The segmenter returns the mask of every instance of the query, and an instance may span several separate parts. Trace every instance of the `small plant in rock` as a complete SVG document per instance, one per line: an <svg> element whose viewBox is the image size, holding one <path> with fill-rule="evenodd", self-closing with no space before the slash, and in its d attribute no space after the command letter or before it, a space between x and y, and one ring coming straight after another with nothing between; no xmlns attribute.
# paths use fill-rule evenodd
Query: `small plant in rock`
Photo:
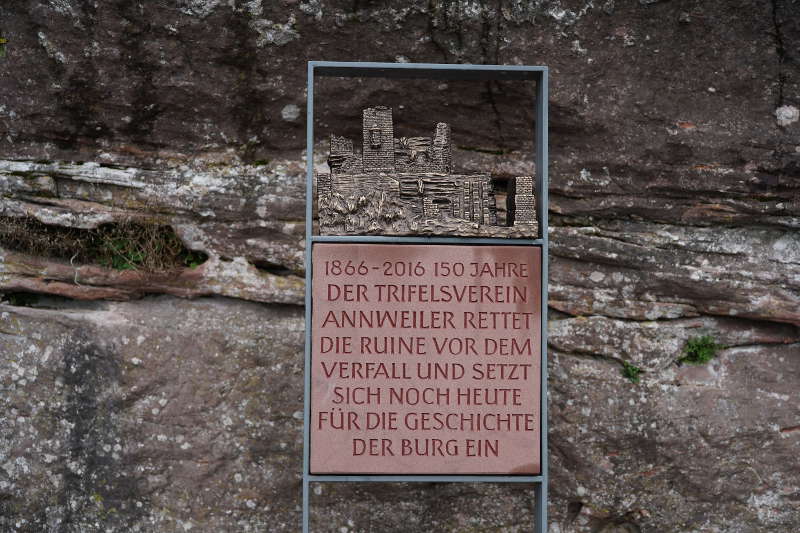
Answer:
<svg viewBox="0 0 800 533"><path fill-rule="evenodd" d="M205 262L207 256L203 253L191 250L187 250L182 254L184 266L191 268L195 268Z"/></svg>
<svg viewBox="0 0 800 533"><path fill-rule="evenodd" d="M640 375L642 372L641 368L626 361L622 361L622 375L630 381L630 382L635 384L640 382Z"/></svg>
<svg viewBox="0 0 800 533"><path fill-rule="evenodd" d="M102 254L99 260L101 265L118 270L134 270L139 268L143 263L146 257L144 251L139 247L138 242L125 236L119 237L109 236L103 240L100 250Z"/></svg>
<svg viewBox="0 0 800 533"><path fill-rule="evenodd" d="M697 364L704 364L712 360L724 346L717 343L711 335L703 335L688 339L683 352L685 355L678 361L682 363Z"/></svg>

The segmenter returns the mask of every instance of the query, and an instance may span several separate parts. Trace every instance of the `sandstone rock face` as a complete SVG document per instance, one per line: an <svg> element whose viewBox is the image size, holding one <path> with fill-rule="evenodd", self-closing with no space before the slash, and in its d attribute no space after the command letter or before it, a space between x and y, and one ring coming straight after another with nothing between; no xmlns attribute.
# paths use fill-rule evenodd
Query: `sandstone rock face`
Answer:
<svg viewBox="0 0 800 533"><path fill-rule="evenodd" d="M203 252L209 260L167 272L123 271L0 245L0 532L298 531L299 526L302 399L305 63L307 59L542 64L551 68L550 513L552 533L800 531L800 191L800 5L795 0L706 2L552 0L529 2L335 2L179 0L171 3L59 1L0 4L0 221L24 216L54 226L88 229L127 220L171 226L188 250ZM381 84L331 79L318 87L318 141L332 130L358 140L360 105L403 105L408 135L424 135L436 121L449 122L460 143L453 152L454 168L508 177L532 174L529 110L520 112L519 101L531 101L531 89L504 83ZM415 484L362 486L315 485L314 531L530 531L533 492L526 486ZM679 364L687 340L707 334L726 347L707 365ZM637 384L622 376L623 363L642 370ZM324 170L322 143L313 161Z"/></svg>
<svg viewBox="0 0 800 533"><path fill-rule="evenodd" d="M46 309L3 307L0 341L4 355L2 371L3 389L3 511L0 523L3 531L167 531L195 528L208 531L295 531L297 462L302 450L302 354L303 332L302 310L294 306L270 308L236 300L212 299L193 302L163 296L130 303L91 303L65 308L63 300L46 301Z"/></svg>

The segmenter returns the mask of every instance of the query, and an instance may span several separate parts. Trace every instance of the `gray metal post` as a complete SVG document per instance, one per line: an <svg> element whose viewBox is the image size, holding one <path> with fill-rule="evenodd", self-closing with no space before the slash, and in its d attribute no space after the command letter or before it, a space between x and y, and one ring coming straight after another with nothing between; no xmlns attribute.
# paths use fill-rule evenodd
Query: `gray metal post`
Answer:
<svg viewBox="0 0 800 533"><path fill-rule="evenodd" d="M302 496L302 521L303 533L309 533L309 475L310 401L311 359L311 290L312 256L311 251L313 227L313 174L314 170L313 155L314 129L313 112L314 68L313 63L309 61L308 66L307 97L307 134L306 153L307 163L306 186L306 208L305 271L305 339L304 362L304 414Z"/></svg>
<svg viewBox="0 0 800 533"><path fill-rule="evenodd" d="M549 237L548 208L549 204L548 191L548 71L544 69L537 83L536 100L536 166L539 207L542 247L541 290L542 294L541 309L541 330L542 334L541 353L541 402L540 406L541 432L542 481L536 486L536 532L547 533L548 449L548 404L547 400L548 388L547 348Z"/></svg>

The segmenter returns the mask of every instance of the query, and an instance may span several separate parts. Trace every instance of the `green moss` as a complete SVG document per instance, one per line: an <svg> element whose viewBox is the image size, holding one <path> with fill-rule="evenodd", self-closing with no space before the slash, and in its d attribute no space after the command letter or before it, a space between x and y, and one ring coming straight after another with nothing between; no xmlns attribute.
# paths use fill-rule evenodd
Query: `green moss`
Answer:
<svg viewBox="0 0 800 533"><path fill-rule="evenodd" d="M153 272L164 272L186 267L194 268L205 261L208 257L204 253L187 249L170 226L153 221L142 220L135 222L128 220L88 229L71 228L44 224L31 217L0 217L0 245L8 249L30 254L66 259L73 264L92 263L119 270L141 270Z"/></svg>
<svg viewBox="0 0 800 533"><path fill-rule="evenodd" d="M684 355L678 362L701 365L707 363L713 359L724 346L717 343L711 335L695 336L688 339L683 351Z"/></svg>
<svg viewBox="0 0 800 533"><path fill-rule="evenodd" d="M194 268L200 265L208 259L205 253L190 250L186 250L182 258L184 266L191 268Z"/></svg>
<svg viewBox="0 0 800 533"><path fill-rule="evenodd" d="M144 264L146 257L145 252L136 240L126 237L111 238L104 242L100 251L101 257L99 261L101 265L118 270L130 270L135 269Z"/></svg>
<svg viewBox="0 0 800 533"><path fill-rule="evenodd" d="M640 374L642 373L642 369L637 366L627 362L623 360L622 365L622 375L626 378L632 383L636 384L640 382Z"/></svg>

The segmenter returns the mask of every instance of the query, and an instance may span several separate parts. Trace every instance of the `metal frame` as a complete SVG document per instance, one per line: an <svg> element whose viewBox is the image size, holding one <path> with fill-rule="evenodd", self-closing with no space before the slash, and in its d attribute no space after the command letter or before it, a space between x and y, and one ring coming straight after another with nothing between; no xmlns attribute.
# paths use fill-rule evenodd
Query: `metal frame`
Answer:
<svg viewBox="0 0 800 533"><path fill-rule="evenodd" d="M548 234L548 67L537 66L340 62L309 61L307 93L306 205L305 314L304 413L304 433L302 499L302 533L309 533L310 483L315 482L496 482L531 483L535 485L535 519L534 530L538 533L547 533L548 448L547 369ZM540 442L541 474L536 476L514 475L315 475L310 473L311 322L312 245L317 242L366 243L395 243L529 245L541 247L541 353ZM511 80L532 81L536 83L535 109L536 113L535 144L537 210L540 239L389 236L313 236L314 122L314 76L362 78L366 77L476 80Z"/></svg>

